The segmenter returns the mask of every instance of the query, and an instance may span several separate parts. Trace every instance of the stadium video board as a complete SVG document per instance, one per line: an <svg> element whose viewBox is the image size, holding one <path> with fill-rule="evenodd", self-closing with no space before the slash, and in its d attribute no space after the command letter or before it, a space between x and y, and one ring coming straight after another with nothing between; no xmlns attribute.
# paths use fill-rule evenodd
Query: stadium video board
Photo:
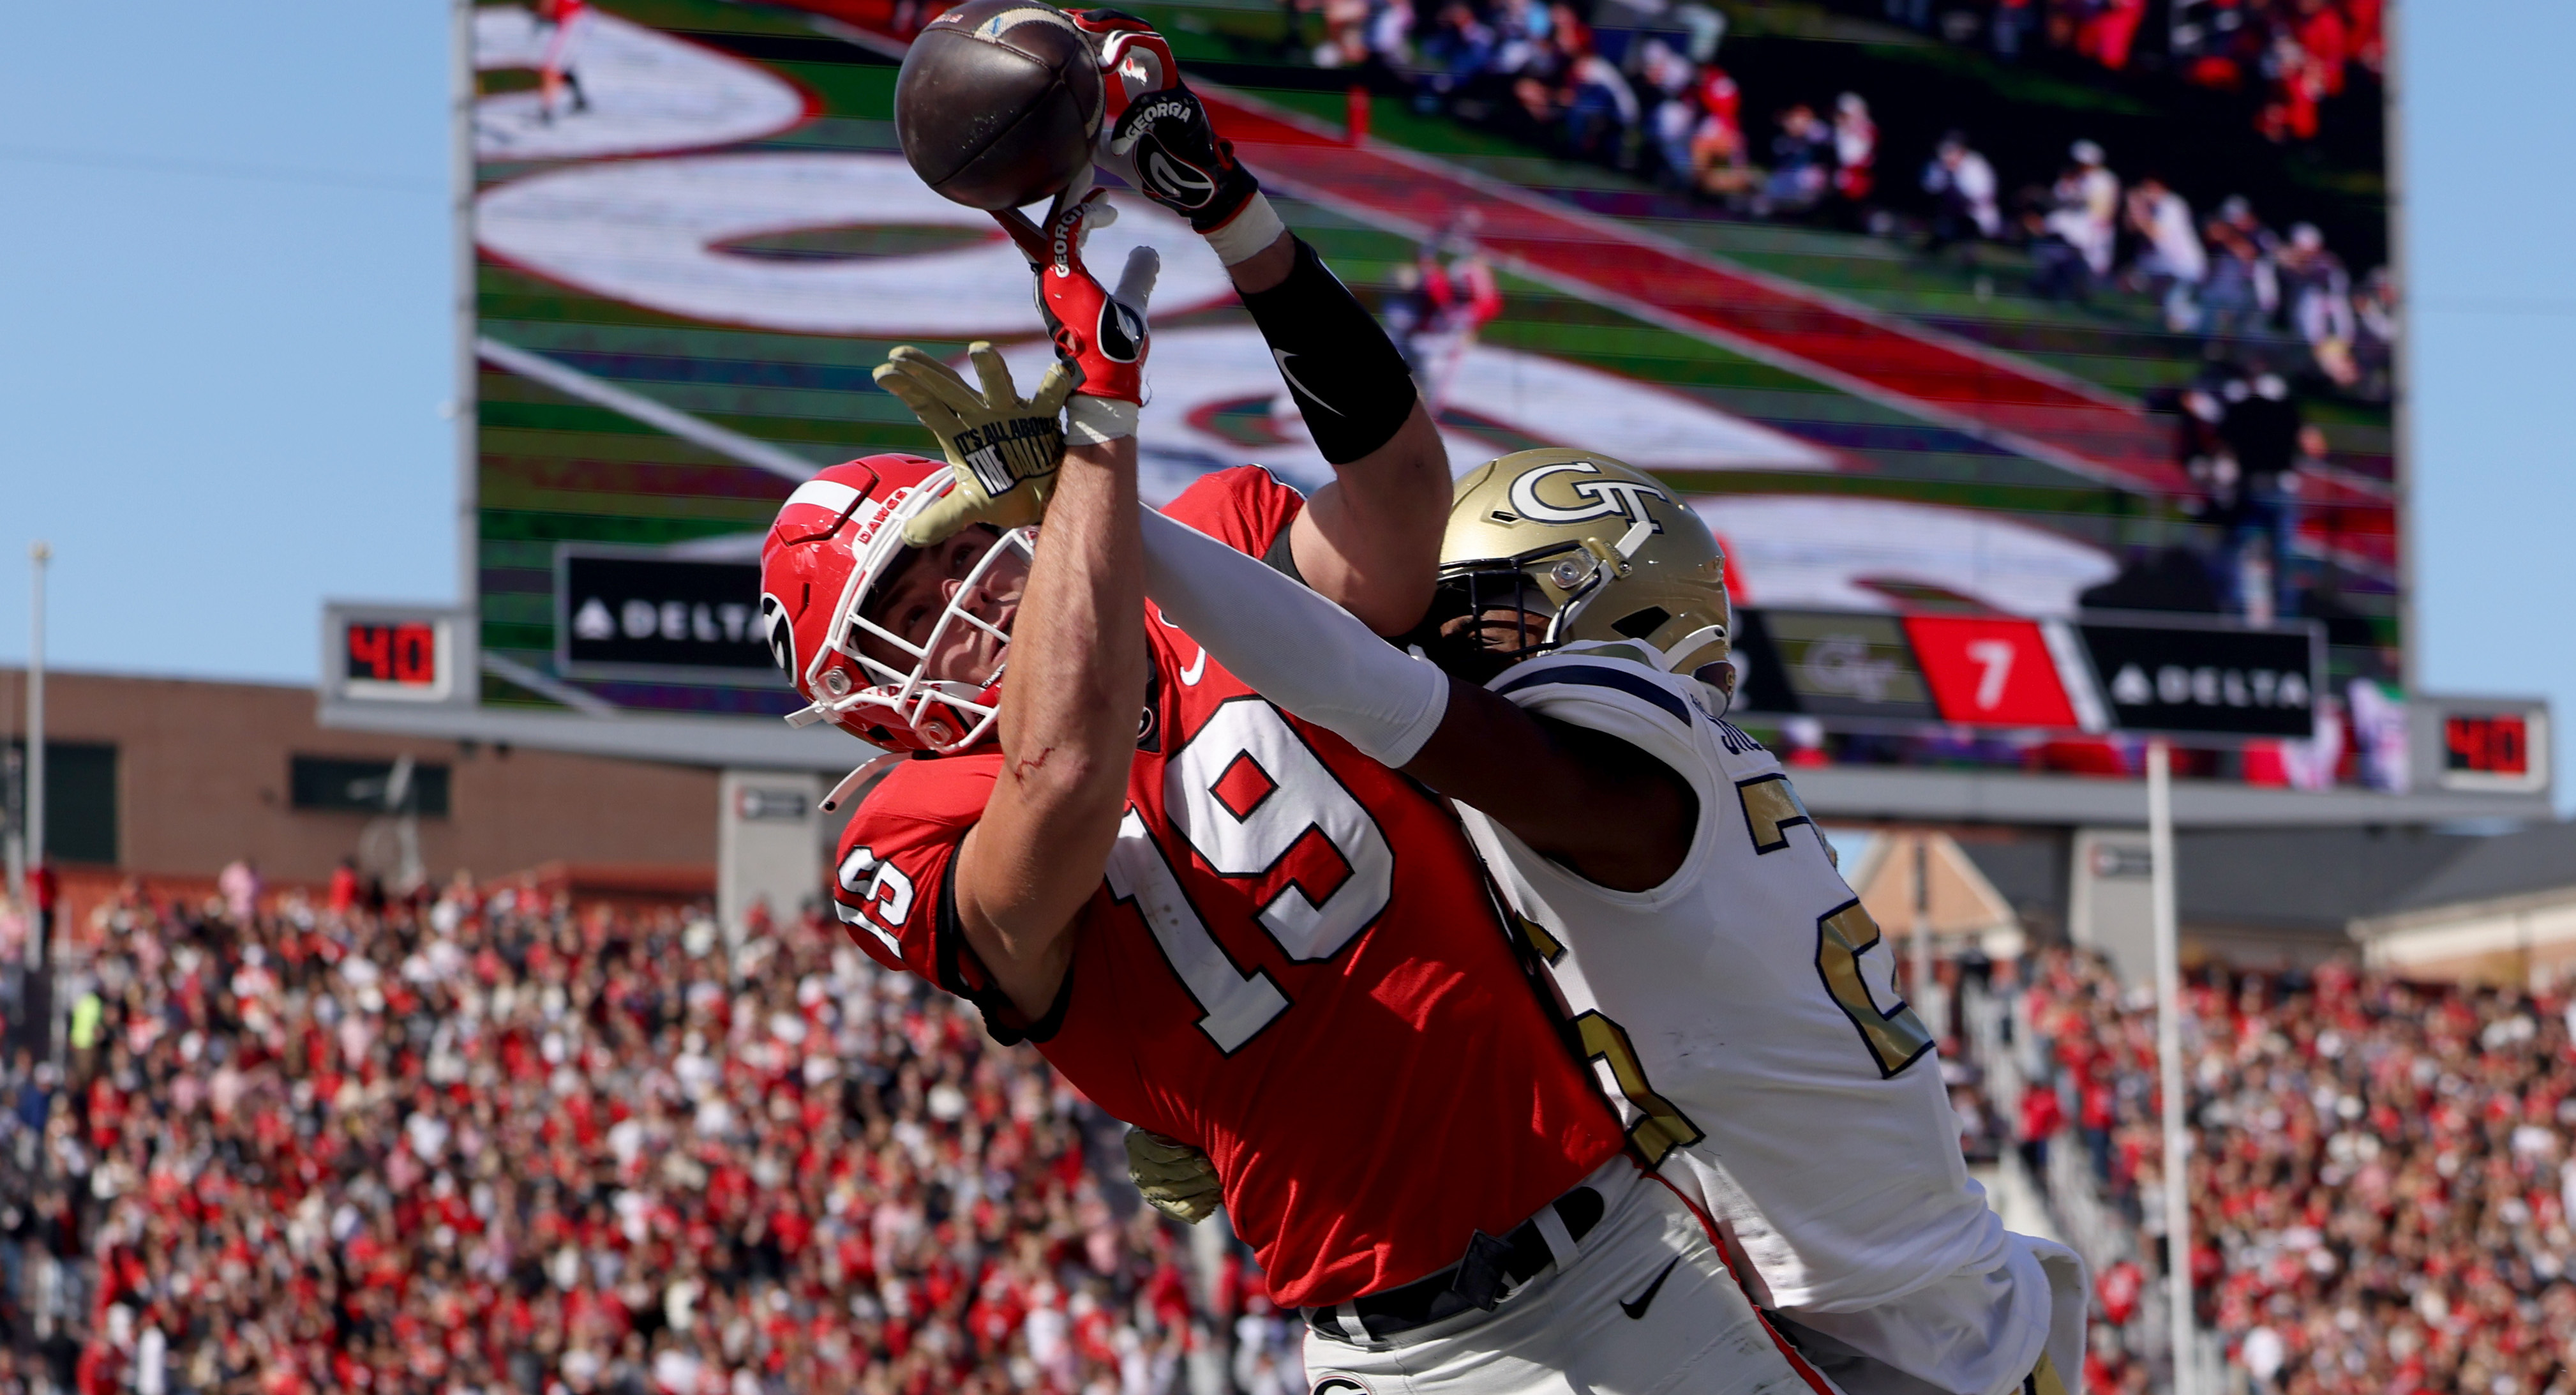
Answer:
<svg viewBox="0 0 2576 1395"><path fill-rule="evenodd" d="M2264 784L2404 788L2409 777L2392 396L2398 314L2388 259L2377 5L2104 7L2077 24L2050 7L1888 6L1878 0L1288 4L1130 4L1162 27L1275 204L1382 316L1435 404L1456 467L1538 443L1588 447L1657 473L1712 525L1727 553L1746 670L1737 719L1802 762L2131 773L2139 729L2177 733L2185 773ZM957 356L971 338L1002 340L1025 374L1046 358L1015 253L984 216L931 195L897 154L890 97L905 38L940 8L907 0L608 0L559 23L514 2L474 10L478 621L484 706L774 715L794 705L738 619L761 530L796 479L851 455L930 442L867 372L902 341ZM1149 497L1167 498L1206 470L1255 461L1308 485L1328 476L1215 260L1179 222L1126 195L1102 262L1143 241L1164 253L1142 445Z"/></svg>

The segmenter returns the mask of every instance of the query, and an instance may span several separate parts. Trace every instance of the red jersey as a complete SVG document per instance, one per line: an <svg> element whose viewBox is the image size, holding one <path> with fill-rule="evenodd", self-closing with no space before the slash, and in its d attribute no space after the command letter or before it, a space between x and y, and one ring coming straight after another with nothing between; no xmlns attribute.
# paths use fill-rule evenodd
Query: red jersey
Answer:
<svg viewBox="0 0 2576 1395"><path fill-rule="evenodd" d="M1314 1307L1413 1280L1458 1262L1476 1231L1501 1236L1620 1151L1620 1127L1545 1015L1499 924L1474 855L1446 809L1415 784L1262 700L1148 606L1152 674L1119 838L1100 887L1080 915L1065 989L1043 1021L1027 1023L991 985L958 927L949 875L959 843L981 814L1002 762L997 749L903 762L863 800L842 838L834 895L852 938L873 956L977 1002L998 1039L1027 1039L1078 1088L1117 1118L1203 1148L1215 1162L1234 1229L1253 1245L1278 1303ZM1267 554L1304 501L1263 471L1246 467L1201 479L1165 512L1254 556Z"/></svg>

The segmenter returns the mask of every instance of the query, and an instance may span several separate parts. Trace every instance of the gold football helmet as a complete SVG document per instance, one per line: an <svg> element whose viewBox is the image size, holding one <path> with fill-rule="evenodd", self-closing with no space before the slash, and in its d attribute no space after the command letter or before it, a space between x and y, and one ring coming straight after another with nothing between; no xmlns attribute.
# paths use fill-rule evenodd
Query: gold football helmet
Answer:
<svg viewBox="0 0 2576 1395"><path fill-rule="evenodd" d="M1485 463L1459 481L1441 550L1439 591L1426 630L1437 636L1429 648L1445 669L1485 678L1526 657L1578 640L1638 641L1665 670L1693 676L1728 657L1731 615L1722 555L1707 525L1654 477L1610 457L1572 448L1519 451ZM1731 688L1732 669L1723 667L1703 680Z"/></svg>

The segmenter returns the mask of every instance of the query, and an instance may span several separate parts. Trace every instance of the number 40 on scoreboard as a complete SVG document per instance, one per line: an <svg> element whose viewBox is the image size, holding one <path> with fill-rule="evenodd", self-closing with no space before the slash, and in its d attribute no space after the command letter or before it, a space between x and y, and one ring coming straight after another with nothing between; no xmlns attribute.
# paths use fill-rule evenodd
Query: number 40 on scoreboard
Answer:
<svg viewBox="0 0 2576 1395"><path fill-rule="evenodd" d="M351 621L344 626L350 680L418 689L436 686L441 678L436 625L418 621L389 622Z"/></svg>
<svg viewBox="0 0 2576 1395"><path fill-rule="evenodd" d="M2444 789L2507 792L2539 792L2549 789L2549 737L2547 707L2537 702L2481 701L2470 699L2436 699L2424 722L2433 758L2426 764Z"/></svg>
<svg viewBox="0 0 2576 1395"><path fill-rule="evenodd" d="M457 695L458 626L455 614L421 608L334 605L326 608L324 643L324 681L331 697L358 701L445 702Z"/></svg>

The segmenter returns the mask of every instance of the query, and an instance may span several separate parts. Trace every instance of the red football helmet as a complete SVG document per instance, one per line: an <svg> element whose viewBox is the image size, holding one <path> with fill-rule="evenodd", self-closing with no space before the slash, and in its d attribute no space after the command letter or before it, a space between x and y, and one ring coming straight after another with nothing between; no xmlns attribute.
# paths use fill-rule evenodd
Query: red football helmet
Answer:
<svg viewBox="0 0 2576 1395"><path fill-rule="evenodd" d="M1007 632L976 613L986 578L998 560L1015 553L1024 565L1031 560L1034 529L1013 529L987 550L960 583L927 635L917 645L863 615L877 585L892 573L908 551L901 534L906 521L954 486L949 464L904 454L884 454L832 466L798 487L785 503L763 543L761 617L774 660L810 705L787 717L794 726L827 719L858 738L889 749L952 752L980 740L994 722L1007 648L981 678L933 678L926 670L951 626L964 624L1007 642ZM911 658L908 671L862 653L862 635Z"/></svg>

